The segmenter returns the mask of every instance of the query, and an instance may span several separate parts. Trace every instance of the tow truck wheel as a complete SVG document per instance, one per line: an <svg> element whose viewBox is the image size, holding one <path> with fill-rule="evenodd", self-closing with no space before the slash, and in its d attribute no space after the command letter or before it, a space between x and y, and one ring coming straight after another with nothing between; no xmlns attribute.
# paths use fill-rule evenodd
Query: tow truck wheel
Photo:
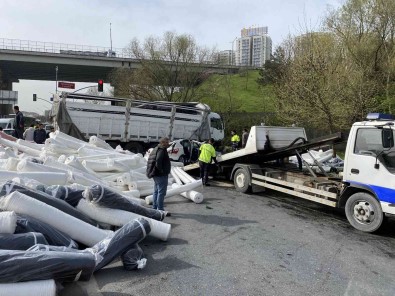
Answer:
<svg viewBox="0 0 395 296"><path fill-rule="evenodd" d="M235 173L233 178L235 187L236 190L243 193L247 193L251 191L250 181L250 175L248 171L247 173L247 170L243 168L239 168Z"/></svg>
<svg viewBox="0 0 395 296"><path fill-rule="evenodd" d="M345 207L345 212L348 220L353 227L361 231L366 232L373 232L379 229L383 221L384 215L382 211L380 203L370 194L364 192L360 192L352 195L347 201Z"/></svg>

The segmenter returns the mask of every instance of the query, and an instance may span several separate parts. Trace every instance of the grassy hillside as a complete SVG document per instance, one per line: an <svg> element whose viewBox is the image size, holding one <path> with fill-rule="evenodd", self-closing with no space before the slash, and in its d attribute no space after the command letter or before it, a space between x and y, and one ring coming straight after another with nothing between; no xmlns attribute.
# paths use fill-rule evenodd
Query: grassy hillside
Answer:
<svg viewBox="0 0 395 296"><path fill-rule="evenodd" d="M271 112L275 111L275 97L271 87L262 87L258 85L257 80L259 78L259 74L257 70L250 70L238 74L228 75L212 75L201 85L199 91L203 97L202 102L206 103L212 107L213 111L220 112L227 108L231 107L234 112Z"/></svg>

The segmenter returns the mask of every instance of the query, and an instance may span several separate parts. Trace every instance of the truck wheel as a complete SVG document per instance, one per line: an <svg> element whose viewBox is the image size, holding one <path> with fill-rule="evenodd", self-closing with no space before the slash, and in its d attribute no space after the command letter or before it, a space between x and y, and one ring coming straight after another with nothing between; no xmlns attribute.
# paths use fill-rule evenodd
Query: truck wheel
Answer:
<svg viewBox="0 0 395 296"><path fill-rule="evenodd" d="M124 149L127 150L128 150L134 153L140 153L142 154L144 149L142 145L136 142L131 142L126 144Z"/></svg>
<svg viewBox="0 0 395 296"><path fill-rule="evenodd" d="M251 191L251 186L249 185L251 180L250 181L251 178L249 173L246 169L242 168L239 168L235 173L233 178L235 187L236 190L243 193L247 193Z"/></svg>
<svg viewBox="0 0 395 296"><path fill-rule="evenodd" d="M381 207L380 203L370 194L363 192L359 192L352 195L347 201L345 207L345 212L348 220L351 225L355 228L361 231L366 232L373 232L379 229L383 221L384 216Z"/></svg>

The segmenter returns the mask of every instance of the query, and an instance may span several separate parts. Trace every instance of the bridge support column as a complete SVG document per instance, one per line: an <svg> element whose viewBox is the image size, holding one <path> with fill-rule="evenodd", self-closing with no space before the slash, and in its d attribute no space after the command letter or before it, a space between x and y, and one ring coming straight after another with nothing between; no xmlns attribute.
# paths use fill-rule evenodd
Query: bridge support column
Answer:
<svg viewBox="0 0 395 296"><path fill-rule="evenodd" d="M13 113L13 107L16 103L17 105L18 96L18 92L14 91L12 91L12 83L15 82L10 79L5 78L0 75L0 113L0 117L3 117ZM0 74L1 74L1 68L0 70Z"/></svg>

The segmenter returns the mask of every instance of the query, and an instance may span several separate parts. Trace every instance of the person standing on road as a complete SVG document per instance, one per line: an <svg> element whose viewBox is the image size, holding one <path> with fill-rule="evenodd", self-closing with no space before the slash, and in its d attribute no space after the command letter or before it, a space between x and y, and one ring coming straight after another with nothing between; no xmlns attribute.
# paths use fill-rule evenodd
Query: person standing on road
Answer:
<svg viewBox="0 0 395 296"><path fill-rule="evenodd" d="M200 146L199 162L200 172L200 177L202 181L203 186L211 186L208 182L208 178L210 166L213 160L217 164L216 156L216 152L212 144L214 143L214 139L212 138L207 142L209 143L205 143Z"/></svg>
<svg viewBox="0 0 395 296"><path fill-rule="evenodd" d="M46 133L43 127L44 127L43 124L40 123L39 126L39 128L34 131L34 142L36 142L38 144L44 144L44 143L46 139Z"/></svg>
<svg viewBox="0 0 395 296"><path fill-rule="evenodd" d="M35 131L34 124L31 124L29 128L24 132L23 136L26 141L33 142L34 140L34 133Z"/></svg>
<svg viewBox="0 0 395 296"><path fill-rule="evenodd" d="M241 138L237 135L236 130L232 130L231 132L232 138L231 136L232 150L234 151L238 150L240 139Z"/></svg>
<svg viewBox="0 0 395 296"><path fill-rule="evenodd" d="M242 134L242 148L245 148L246 144L248 139L249 133L247 128L244 128Z"/></svg>
<svg viewBox="0 0 395 296"><path fill-rule="evenodd" d="M168 180L168 176L171 170L170 159L167 150L169 146L169 138L165 137L160 139L158 146L153 149L148 158L146 174L148 178L153 178L154 180L153 205L153 209L164 211L164 198L167 192ZM170 216L170 212L166 212L166 216Z"/></svg>
<svg viewBox="0 0 395 296"><path fill-rule="evenodd" d="M24 117L22 113L22 112L19 111L19 106L15 105L13 109L14 109L15 117L15 123L13 136L14 136L19 139L23 139L24 125Z"/></svg>

